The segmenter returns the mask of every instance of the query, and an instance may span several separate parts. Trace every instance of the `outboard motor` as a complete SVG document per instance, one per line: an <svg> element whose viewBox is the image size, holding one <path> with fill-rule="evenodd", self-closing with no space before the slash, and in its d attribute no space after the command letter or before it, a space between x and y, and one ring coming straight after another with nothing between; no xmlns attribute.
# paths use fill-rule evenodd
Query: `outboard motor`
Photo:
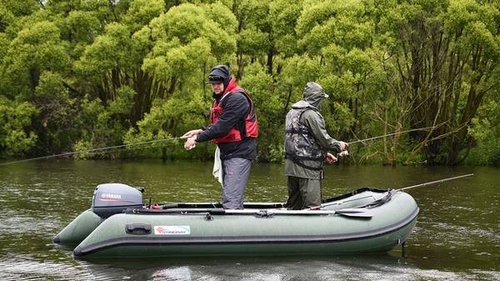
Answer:
<svg viewBox="0 0 500 281"><path fill-rule="evenodd" d="M96 214L103 218L106 218L115 214L121 213L128 208L142 208L142 192L125 184L115 183L107 183L105 184L101 184L96 187L92 200L92 211Z"/></svg>

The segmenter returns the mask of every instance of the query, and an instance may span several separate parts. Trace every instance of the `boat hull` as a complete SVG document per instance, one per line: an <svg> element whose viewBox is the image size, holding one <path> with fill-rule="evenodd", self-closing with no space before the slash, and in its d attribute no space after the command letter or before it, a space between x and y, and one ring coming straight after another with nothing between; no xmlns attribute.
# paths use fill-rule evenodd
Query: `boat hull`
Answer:
<svg viewBox="0 0 500 281"><path fill-rule="evenodd" d="M84 245L77 247L74 252L75 257L80 259L105 258L114 258L118 257L127 258L186 257L217 256L277 256L300 255L337 255L382 252L388 251L405 242L410 232L415 225L416 219L399 229L381 235L369 237L363 237L356 239L338 239L334 237L316 240L312 235L306 238L295 238L290 241L275 239L271 241L265 241L261 239L255 241L249 240L240 240L230 241L230 239L209 241L170 241L153 239L147 241L135 239L114 241L88 247Z"/></svg>
<svg viewBox="0 0 500 281"><path fill-rule="evenodd" d="M80 243L100 225L103 219L89 209L79 215L53 238L53 242L59 244L66 246L75 246Z"/></svg>
<svg viewBox="0 0 500 281"><path fill-rule="evenodd" d="M267 256L290 255L328 255L379 252L385 252L406 241L415 224L419 210L413 198L404 192L394 192L389 200L377 206L366 207L361 211L369 212L370 216L346 216L336 211L315 215L296 213L238 213L214 215L209 212L189 213L134 213L114 215L104 221L74 249L74 257L81 259L104 258L170 257L213 256ZM383 192L377 198L383 197Z"/></svg>

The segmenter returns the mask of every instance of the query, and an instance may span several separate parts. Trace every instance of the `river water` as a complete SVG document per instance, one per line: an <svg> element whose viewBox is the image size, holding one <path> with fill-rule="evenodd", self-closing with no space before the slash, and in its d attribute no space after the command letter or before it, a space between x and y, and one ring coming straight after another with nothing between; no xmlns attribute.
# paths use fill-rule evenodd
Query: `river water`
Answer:
<svg viewBox="0 0 500 281"><path fill-rule="evenodd" d="M433 168L418 167L334 166L327 167L323 191L323 197L330 197L362 187L397 188L470 173L475 176L414 189L408 191L416 200L420 208L417 225L409 238L403 255L401 247L384 254L328 257L306 256L263 258L204 258L131 261L110 261L98 263L74 260L70 249L60 248L52 243L52 237L81 212L90 207L93 190L99 183L118 182L145 188L145 201L160 202L216 202L220 200L220 187L210 175L212 165L203 162L119 161L81 161L54 160L30 162L0 166L0 280L252 280L424 280L500 280L500 169L483 167ZM281 202L286 200L286 179L283 175L283 165L254 164L246 192L246 201Z"/></svg>

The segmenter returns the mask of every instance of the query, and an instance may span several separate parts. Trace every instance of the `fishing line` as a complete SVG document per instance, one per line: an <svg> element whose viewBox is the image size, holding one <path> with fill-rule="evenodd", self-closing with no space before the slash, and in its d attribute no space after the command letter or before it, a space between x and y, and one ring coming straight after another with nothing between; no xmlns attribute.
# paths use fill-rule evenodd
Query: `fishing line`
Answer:
<svg viewBox="0 0 500 281"><path fill-rule="evenodd" d="M394 132L389 134L373 137L360 140L352 141L353 142L348 142L349 145L367 141L370 141L386 137L391 136L408 133L416 131L424 131L435 128L436 127L423 127L425 128L412 129L404 131L396 132Z"/></svg>
<svg viewBox="0 0 500 281"><path fill-rule="evenodd" d="M39 160L43 160L66 156L70 156L78 154L90 153L94 153L121 148L155 143L168 141L175 140L179 139L179 137L172 137L168 138L149 141L140 142L136 143L119 145L92 149L83 151L68 152L57 154L51 155L32 158L14 161L8 162L0 163L0 166L5 165L15 164L19 163Z"/></svg>
<svg viewBox="0 0 500 281"><path fill-rule="evenodd" d="M59 157L70 156L78 154L90 153L94 153L121 148L129 147L133 146L149 144L180 139L183 139L180 137L170 137L170 138L148 141L130 144L127 144L98 148L82 151L68 152L57 154L26 159L8 162L0 163L0 166L20 163L25 162L50 159ZM422 131L431 129L436 127L424 127L426 128L421 128L392 133L384 135L354 141L348 143L349 145L358 143L363 142L370 141L386 137L401 134L417 131ZM344 157L349 154L346 149L342 152Z"/></svg>
<svg viewBox="0 0 500 281"><path fill-rule="evenodd" d="M421 128L413 129L397 132L395 132L379 136L372 137L360 140L359 140L354 141L346 143L349 145L359 143L363 143L367 141L370 141L391 136L403 134L412 132L417 131L424 131L435 128L437 127L435 126L431 127L425 127ZM337 155L342 157L344 156L348 156L349 154L348 150L346 149L337 154Z"/></svg>

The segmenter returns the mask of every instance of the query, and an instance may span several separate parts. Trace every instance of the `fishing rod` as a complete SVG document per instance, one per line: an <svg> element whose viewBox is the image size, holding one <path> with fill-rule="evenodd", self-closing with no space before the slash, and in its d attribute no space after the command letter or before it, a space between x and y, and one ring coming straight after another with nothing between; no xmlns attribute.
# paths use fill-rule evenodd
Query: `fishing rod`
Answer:
<svg viewBox="0 0 500 281"><path fill-rule="evenodd" d="M470 174L469 174L458 176L447 178L442 179L424 183L415 185L409 186L403 188L395 189L398 191L402 191L414 188L421 187L434 184L440 183L444 182L458 179L467 177L475 175L472 173Z"/></svg>
<svg viewBox="0 0 500 281"><path fill-rule="evenodd" d="M475 175L472 173L468 174L459 176L451 177L433 181L428 182L410 186L405 187L397 189L390 189L389 187L388 191L402 191L414 188L435 184L444 182L458 179L467 177ZM338 201L334 201L332 202L322 203L320 207L324 207L338 204ZM369 198L373 197L370 195L367 196L359 199Z"/></svg>
<svg viewBox="0 0 500 281"><path fill-rule="evenodd" d="M421 128L413 129L397 132L395 132L383 135L368 138L354 141L346 143L349 145L359 143L363 143L369 141L377 140L378 139L387 137L397 135L418 131L424 131L435 128L436 127L425 127ZM337 154L339 155L337 156L348 156L349 154L348 150L346 149Z"/></svg>
<svg viewBox="0 0 500 281"><path fill-rule="evenodd" d="M79 154L88 153L94 153L121 148L149 144L174 140L179 139L179 137L172 137L168 138L149 141L140 142L136 143L119 145L92 149L83 151L66 152L64 153L50 155L20 160L8 162L0 163L0 166L5 165L15 164L19 163L39 160L43 160L66 156L71 156Z"/></svg>

